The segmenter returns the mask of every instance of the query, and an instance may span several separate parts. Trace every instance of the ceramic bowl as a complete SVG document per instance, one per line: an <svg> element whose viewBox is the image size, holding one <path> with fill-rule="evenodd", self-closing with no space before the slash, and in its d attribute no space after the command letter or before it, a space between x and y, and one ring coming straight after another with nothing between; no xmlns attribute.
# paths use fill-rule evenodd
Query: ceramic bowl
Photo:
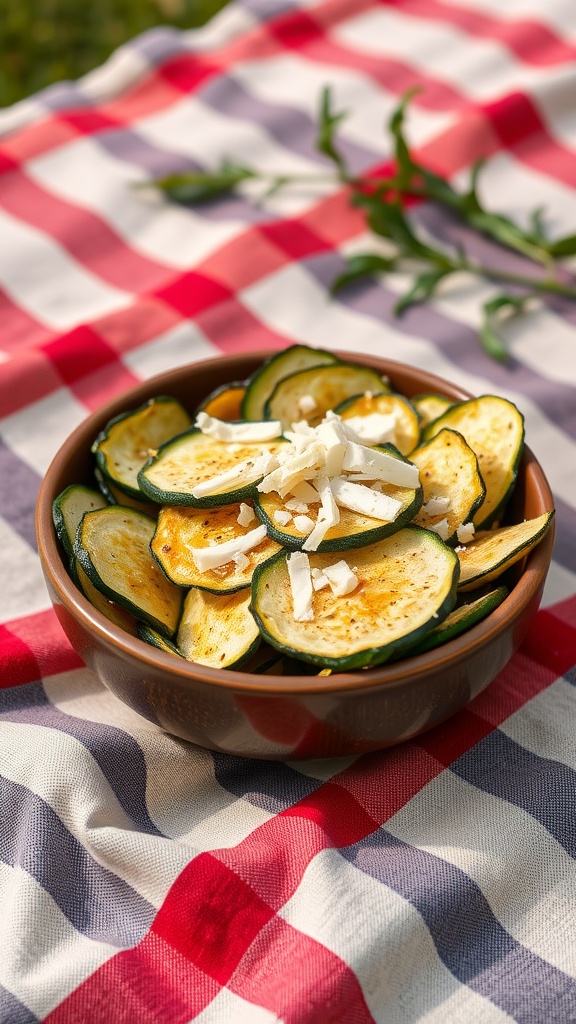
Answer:
<svg viewBox="0 0 576 1024"><path fill-rule="evenodd" d="M397 744L446 720L488 686L510 659L524 637L540 602L552 551L553 523L542 542L508 575L509 595L495 611L465 634L428 653L372 669L321 677L256 675L241 671L211 669L159 651L118 628L97 611L75 586L66 569L53 526L51 508L53 499L68 485L81 482L94 487L92 441L111 416L136 407L155 394L174 394L191 412L207 394L222 383L246 379L270 353L256 352L225 356L177 368L153 378L124 393L88 417L63 444L50 465L42 485L37 506L37 534L42 567L58 619L70 641L83 660L121 701L171 734L210 749L248 757L268 759L307 759L359 754ZM389 377L393 388L409 396L438 391L457 401L471 396L457 386L409 365L348 353L338 355L371 366ZM554 506L545 474L533 454L526 447L507 519L511 522L538 516Z"/></svg>

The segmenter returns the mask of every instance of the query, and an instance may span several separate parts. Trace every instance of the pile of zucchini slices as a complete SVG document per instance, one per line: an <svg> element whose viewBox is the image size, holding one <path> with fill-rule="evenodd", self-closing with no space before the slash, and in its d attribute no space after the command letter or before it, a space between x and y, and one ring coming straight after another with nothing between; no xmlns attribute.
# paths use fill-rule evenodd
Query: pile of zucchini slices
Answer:
<svg viewBox="0 0 576 1024"><path fill-rule="evenodd" d="M490 613L508 593L500 577L540 541L554 512L514 525L499 526L515 482L524 439L524 419L513 403L491 394L453 404L446 396L428 394L406 399L372 368L339 360L333 353L294 345L265 362L248 381L229 383L208 396L192 416L172 397L160 396L111 420L93 444L96 486L70 485L53 502L54 525L69 561L72 578L97 609L120 627L164 651L209 667L278 674L324 674L368 667L426 651L455 637Z"/></svg>

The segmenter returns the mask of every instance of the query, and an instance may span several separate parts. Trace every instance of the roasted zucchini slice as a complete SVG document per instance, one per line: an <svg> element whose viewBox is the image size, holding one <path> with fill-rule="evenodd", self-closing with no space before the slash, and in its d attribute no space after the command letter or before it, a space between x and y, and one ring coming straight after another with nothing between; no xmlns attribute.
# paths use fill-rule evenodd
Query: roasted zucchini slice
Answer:
<svg viewBox="0 0 576 1024"><path fill-rule="evenodd" d="M188 429L191 424L190 416L177 400L168 396L157 396L136 409L119 415L110 421L96 439L92 447L98 467L104 475L123 492L137 499L142 499L137 478L139 470L150 457L165 442Z"/></svg>
<svg viewBox="0 0 576 1024"><path fill-rule="evenodd" d="M214 594L192 587L185 600L177 638L178 648L187 660L215 668L236 668L254 653L260 642L259 630L250 610L251 591L249 587L231 594Z"/></svg>
<svg viewBox="0 0 576 1024"><path fill-rule="evenodd" d="M117 505L85 513L79 524L74 544L74 553L93 586L105 596L121 605L164 635L172 636L179 623L183 593L163 573L152 556L150 545L156 525L154 520L137 510Z"/></svg>
<svg viewBox="0 0 576 1024"><path fill-rule="evenodd" d="M258 470L258 461L264 453L274 454L285 441L281 438L255 444L240 442L231 443L218 441L194 428L162 446L155 455L146 462L137 477L142 493L160 504L184 505L199 508L211 508L244 500L252 495L265 473ZM204 487L208 492L199 497L193 492L202 485L207 485L216 478L223 478L213 489Z"/></svg>
<svg viewBox="0 0 576 1024"><path fill-rule="evenodd" d="M246 382L234 382L222 385L211 392L197 408L196 413L203 411L216 418L225 421L235 421L243 419L242 405L246 389Z"/></svg>
<svg viewBox="0 0 576 1024"><path fill-rule="evenodd" d="M410 651L410 655L417 655L433 649L455 638L470 629L489 615L495 608L499 606L508 594L507 588L502 586L469 602L460 604L451 611L441 623L437 626L414 648Z"/></svg>
<svg viewBox="0 0 576 1024"><path fill-rule="evenodd" d="M410 461L418 466L423 493L423 503L414 520L417 525L431 529L446 520L445 540L449 541L455 537L459 526L470 522L484 499L485 487L479 471L477 457L461 435L445 427L429 441L415 449L410 455ZM443 502L446 508L438 508Z"/></svg>
<svg viewBox="0 0 576 1024"><path fill-rule="evenodd" d="M418 443L420 436L420 422L416 410L406 397L392 392L381 392L377 394L369 392L353 397L343 402L334 410L344 420L353 420L351 425L354 430L356 420L359 434L362 428L361 419L365 420L365 430L372 423L378 424L378 417L391 418L391 435L371 442L369 437L362 443L369 444L378 444L390 441L403 455L407 455Z"/></svg>
<svg viewBox="0 0 576 1024"><path fill-rule="evenodd" d="M493 580L500 576L515 563L528 554L542 539L549 527L554 514L553 510L531 520L485 532L469 544L457 549L460 565L460 575L459 590L468 591Z"/></svg>
<svg viewBox="0 0 576 1024"><path fill-rule="evenodd" d="M241 411L242 418L250 420L259 420L264 418L265 405L279 381L293 374L312 367L336 363L337 357L326 351L303 345L293 345L269 358L251 377L247 384Z"/></svg>
<svg viewBox="0 0 576 1024"><path fill-rule="evenodd" d="M132 635L137 635L137 619L131 612L116 602L108 598L95 587L77 559L75 558L76 572L80 588L90 603L100 612L114 624Z"/></svg>
<svg viewBox="0 0 576 1024"><path fill-rule="evenodd" d="M138 509L153 518L156 518L158 511L158 506L154 503L141 500L133 497L123 492L96 467L94 473L101 492L105 499L107 504L118 504Z"/></svg>
<svg viewBox="0 0 576 1024"><path fill-rule="evenodd" d="M416 410L420 420L420 427L422 429L444 413L454 404L452 400L441 394L430 393L415 395L410 399L411 403Z"/></svg>
<svg viewBox="0 0 576 1024"><path fill-rule="evenodd" d="M249 505L242 510L240 502L208 510L189 509L177 506L166 506L161 509L156 530L151 546L153 554L168 577L179 586L196 587L216 593L232 592L250 585L255 566L276 554L280 545L267 536L257 546L234 558L233 553L228 561L217 567L203 571L199 571L193 556L193 549L202 549L236 541L260 524ZM245 526L240 525L238 517L242 518L244 513L255 517Z"/></svg>
<svg viewBox="0 0 576 1024"><path fill-rule="evenodd" d="M402 502L402 506L396 517L388 522L342 508L339 509L340 517L339 523L328 530L317 548L320 552L349 550L365 546L396 532L412 521L422 503L422 488L413 489L386 484L382 488L383 493ZM275 491L264 494L256 494L254 501L254 507L260 519L266 526L269 535L285 547L294 550L302 549L308 535L299 532L295 524L299 517L294 515L286 525L280 525L277 519L277 514L286 511L286 502ZM308 514L315 522L319 506L310 505Z"/></svg>
<svg viewBox="0 0 576 1024"><path fill-rule="evenodd" d="M252 583L252 610L265 640L282 652L335 671L344 671L381 664L404 653L444 618L454 605L458 578L458 559L454 552L433 533L411 525L383 540L356 550L349 564L358 581L356 588L344 596L336 596L328 586L313 592L313 619L299 622L294 616L294 604L287 562L288 554L284 551L255 571ZM311 569L324 570L334 564L334 555L312 553L308 558Z"/></svg>
<svg viewBox="0 0 576 1024"><path fill-rule="evenodd" d="M52 510L53 521L57 535L65 551L69 557L74 557L74 541L79 523L85 512L105 508L107 504L103 496L96 491L83 485L74 484L69 486L58 495L53 501Z"/></svg>
<svg viewBox="0 0 576 1024"><path fill-rule="evenodd" d="M181 658L185 658L182 652L169 640L164 636L144 622L138 620L137 625L137 633L138 637L151 646L166 653L173 654Z"/></svg>
<svg viewBox="0 0 576 1024"><path fill-rule="evenodd" d="M506 399L492 395L484 395L454 405L422 431L423 440L428 441L442 429L447 427L460 433L477 456L480 472L486 488L484 500L474 516L474 525L480 529L492 525L502 514L516 480L524 439L524 418L515 405Z"/></svg>
<svg viewBox="0 0 576 1024"><path fill-rule="evenodd" d="M279 420L285 429L289 429L294 422L305 420L314 426L321 422L328 410L333 410L348 398L366 392L381 392L386 389L387 384L377 372L371 368L351 363L338 362L328 366L318 366L295 373L279 382L265 405L265 418Z"/></svg>

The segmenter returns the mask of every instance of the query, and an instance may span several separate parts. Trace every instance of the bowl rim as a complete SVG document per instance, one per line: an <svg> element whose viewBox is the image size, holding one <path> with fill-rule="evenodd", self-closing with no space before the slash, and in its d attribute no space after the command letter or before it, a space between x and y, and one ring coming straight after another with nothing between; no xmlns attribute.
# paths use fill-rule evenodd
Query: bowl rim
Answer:
<svg viewBox="0 0 576 1024"><path fill-rule="evenodd" d="M503 625L513 627L543 584L550 561L554 537L554 518L543 540L528 555L522 576L501 604L484 619L459 636L430 651L371 668L322 676L315 675L297 676L258 675L238 669L216 669L183 660L155 648L118 627L95 608L75 585L66 568L52 520L52 502L60 491L56 487L56 479L81 440L89 436L87 452L101 427L91 427L92 422L106 422L122 408L133 408L145 401L148 393L169 394L170 383L200 367L222 366L227 360L263 361L281 349L231 353L191 362L150 377L108 401L86 416L68 436L53 457L42 481L36 505L36 532L42 569L58 601L87 632L122 659L140 664L143 672L153 669L173 675L182 685L202 683L228 690L268 696L325 695L337 692L340 697L384 687L392 692L467 660L499 633ZM374 366L391 377L396 373L415 372L437 391L458 394L463 400L474 395L446 379L410 364L366 354L336 351L339 358ZM542 467L526 444L523 451L525 471L537 476L547 510L554 509L553 496Z"/></svg>

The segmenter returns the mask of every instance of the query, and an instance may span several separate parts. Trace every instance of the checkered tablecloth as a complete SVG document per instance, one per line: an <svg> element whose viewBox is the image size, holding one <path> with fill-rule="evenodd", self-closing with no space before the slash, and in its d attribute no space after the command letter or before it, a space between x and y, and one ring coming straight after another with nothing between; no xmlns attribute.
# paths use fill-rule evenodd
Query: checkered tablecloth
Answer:
<svg viewBox="0 0 576 1024"><path fill-rule="evenodd" d="M274 172L310 173L329 166L314 147L319 93L330 84L336 107L350 111L340 130L343 153L357 172L387 165L392 151L384 125L407 87L421 85L408 114L407 132L421 160L460 183L479 154L489 158L482 182L488 205L525 220L533 207L545 206L552 235L576 230L576 4L569 0L238 0L201 31L153 30L120 49L105 66L75 84L61 83L0 114L0 1021L4 1024L366 1024L569 1024L576 1016L576 303L559 297L507 326L511 360L502 366L481 352L476 335L478 305L497 289L464 276L398 320L392 308L405 282L396 275L330 297L327 286L343 266L343 256L366 248L368 239L361 215L335 185L287 190L262 199L253 189L198 209L178 207L139 185L174 170L214 167L226 155ZM389 751L336 761L265 763L212 753L168 736L118 702L80 662L54 619L36 553L33 515L40 479L63 440L91 410L144 377L215 354L286 346L294 342L392 357L437 373L476 393L491 392L511 398L525 414L528 443L544 465L556 498L557 542L542 607L520 652L487 691L447 724ZM494 260L496 248L430 205L413 207L414 222L441 242L463 240L472 254ZM514 270L520 258L498 252L499 261Z"/></svg>

